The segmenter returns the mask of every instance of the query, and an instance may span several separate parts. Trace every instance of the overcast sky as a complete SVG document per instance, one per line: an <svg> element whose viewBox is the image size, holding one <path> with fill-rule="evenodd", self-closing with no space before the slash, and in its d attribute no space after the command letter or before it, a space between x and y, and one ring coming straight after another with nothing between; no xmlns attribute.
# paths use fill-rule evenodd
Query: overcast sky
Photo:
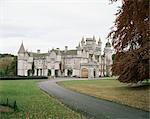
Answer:
<svg viewBox="0 0 150 119"><path fill-rule="evenodd" d="M0 53L8 53L17 54L19 48L23 40L25 48L29 51L36 51L37 49L41 49L41 52L46 52L50 49L59 47L62 51L66 45L71 49L74 49L78 45L81 40L82 36L89 37L93 37L94 34L96 38L100 37L102 41L102 46L104 49L104 46L107 41L106 37L110 31L110 28L114 25L113 23L116 17L115 14L117 10L121 3L119 2L112 4L108 4L111 2L108 0L0 0Z"/></svg>

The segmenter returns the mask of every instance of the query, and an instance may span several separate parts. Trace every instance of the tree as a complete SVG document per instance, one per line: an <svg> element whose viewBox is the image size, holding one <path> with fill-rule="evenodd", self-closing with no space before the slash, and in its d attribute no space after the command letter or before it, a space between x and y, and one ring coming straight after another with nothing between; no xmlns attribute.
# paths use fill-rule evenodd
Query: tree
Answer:
<svg viewBox="0 0 150 119"><path fill-rule="evenodd" d="M11 64L10 64L8 68L9 68L9 72L8 70L9 74L9 75L16 76L17 74L17 57L15 55Z"/></svg>
<svg viewBox="0 0 150 119"><path fill-rule="evenodd" d="M138 81L142 81L149 78L149 0L122 0L122 5L119 9L117 14L116 15L117 17L114 26L108 36L109 39L112 39L112 44L116 51L115 60L112 69L115 74L119 76L118 80L122 82L130 83L131 82L137 83ZM117 1L115 0L110 0L113 1Z"/></svg>
<svg viewBox="0 0 150 119"><path fill-rule="evenodd" d="M17 57L9 54L0 54L0 76L15 76L17 73Z"/></svg>

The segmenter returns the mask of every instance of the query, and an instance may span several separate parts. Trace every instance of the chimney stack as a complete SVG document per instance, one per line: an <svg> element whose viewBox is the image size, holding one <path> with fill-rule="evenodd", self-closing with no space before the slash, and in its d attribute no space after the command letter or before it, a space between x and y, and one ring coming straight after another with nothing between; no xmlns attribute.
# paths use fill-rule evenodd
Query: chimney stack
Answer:
<svg viewBox="0 0 150 119"><path fill-rule="evenodd" d="M65 52L67 52L68 48L68 46L65 46Z"/></svg>
<svg viewBox="0 0 150 119"><path fill-rule="evenodd" d="M37 53L40 53L40 49L39 50L38 48Z"/></svg>

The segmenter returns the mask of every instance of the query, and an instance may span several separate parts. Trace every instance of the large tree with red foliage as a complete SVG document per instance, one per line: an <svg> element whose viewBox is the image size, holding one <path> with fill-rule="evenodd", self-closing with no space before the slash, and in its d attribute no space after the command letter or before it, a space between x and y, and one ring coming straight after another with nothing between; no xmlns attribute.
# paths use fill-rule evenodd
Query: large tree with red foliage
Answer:
<svg viewBox="0 0 150 119"><path fill-rule="evenodd" d="M129 83L134 82L132 83L137 83L138 81L142 81L146 79L149 79L149 45L150 41L149 36L149 0L122 0L122 5L119 9L117 14L116 15L117 17L114 26L108 36L109 39L112 39L112 44L116 51L115 60L115 61L112 67L113 73L119 76L118 80L122 82ZM110 0L113 1L117 1L115 0Z"/></svg>

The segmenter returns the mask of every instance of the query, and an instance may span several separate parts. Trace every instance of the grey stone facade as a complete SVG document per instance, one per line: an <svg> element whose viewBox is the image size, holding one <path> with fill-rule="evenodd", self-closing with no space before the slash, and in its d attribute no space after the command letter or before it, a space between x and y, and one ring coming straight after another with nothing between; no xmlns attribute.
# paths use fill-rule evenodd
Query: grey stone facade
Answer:
<svg viewBox="0 0 150 119"><path fill-rule="evenodd" d="M37 53L31 52L26 51L22 43L20 48L18 52L18 75L25 76L32 76L30 75L37 76L46 76L57 77L61 76L68 77L76 77L95 78L101 76L110 76L112 75L111 70L112 58L112 54L111 43L107 42L104 49L104 53L102 56L101 51L101 47L102 43L100 39L99 38L97 43L96 39L93 35L93 38L82 38L82 39L78 46L73 50L69 50L67 46L65 46L65 50L60 50L59 48L51 50L46 53L40 53L40 50L37 51Z"/></svg>

